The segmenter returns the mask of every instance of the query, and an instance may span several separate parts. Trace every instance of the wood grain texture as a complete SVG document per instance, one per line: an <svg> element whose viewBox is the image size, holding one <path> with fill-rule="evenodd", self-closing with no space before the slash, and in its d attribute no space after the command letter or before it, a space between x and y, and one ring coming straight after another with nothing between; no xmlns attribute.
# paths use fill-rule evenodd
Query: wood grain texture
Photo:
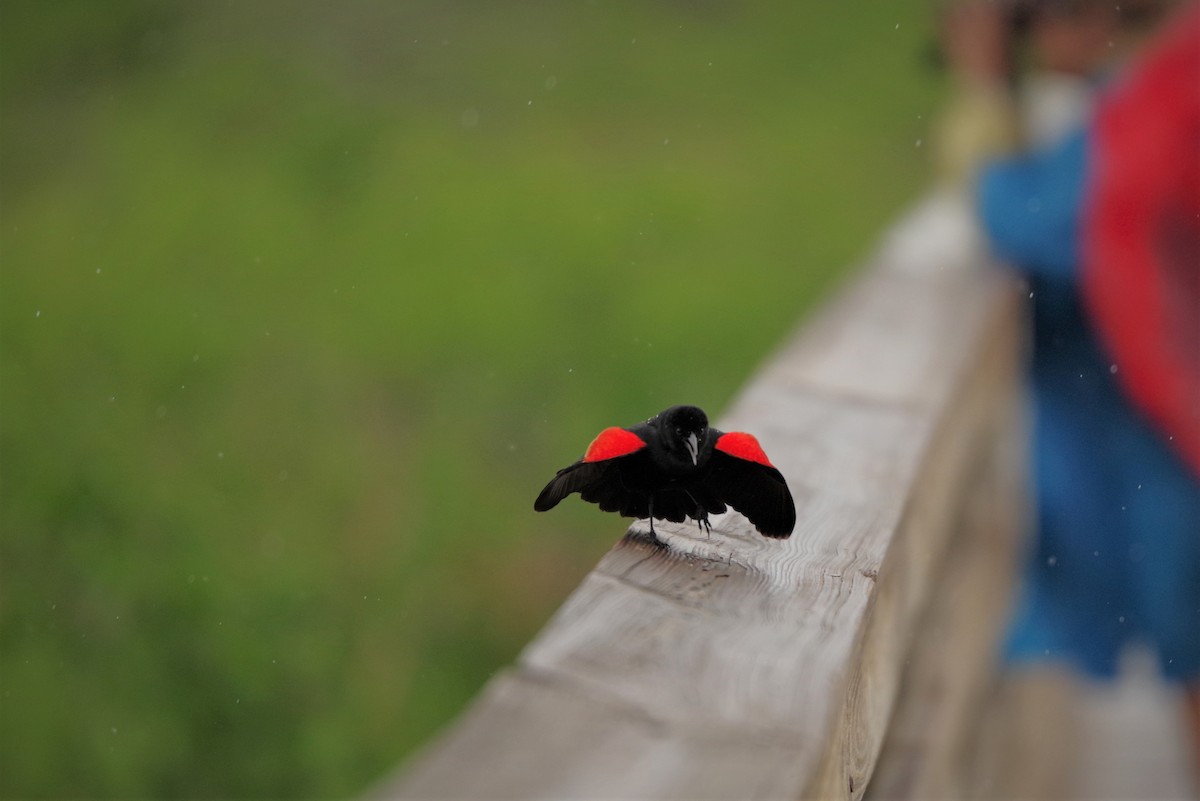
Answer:
<svg viewBox="0 0 1200 801"><path fill-rule="evenodd" d="M666 550L647 544L641 521L606 555L509 670L495 679L455 724L376 793L382 798L861 798L884 738L914 629L953 536L978 466L1008 432L1020 325L1015 292L1002 277L985 270L927 276L891 270L884 251L820 315L782 345L718 423L722 429L753 431L790 483L798 508L797 530L788 541L766 540L735 511L715 518L710 536L691 525L655 524Z"/></svg>
<svg viewBox="0 0 1200 801"><path fill-rule="evenodd" d="M1023 450L1014 443L1002 443L980 461L956 525L956 535L945 557L908 655L897 707L889 728L879 763L867 791L867 799L964 799L975 797L978 787L973 768L987 716L986 707L999 665L1000 640L1009 610L1017 556L1017 539L1010 535L1024 511L1011 501L1017 493L1011 484L1023 459Z"/></svg>

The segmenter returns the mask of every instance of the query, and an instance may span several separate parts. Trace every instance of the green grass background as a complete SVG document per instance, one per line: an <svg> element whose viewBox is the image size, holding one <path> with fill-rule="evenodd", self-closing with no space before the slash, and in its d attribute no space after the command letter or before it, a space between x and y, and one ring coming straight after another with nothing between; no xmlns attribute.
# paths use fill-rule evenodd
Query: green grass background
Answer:
<svg viewBox="0 0 1200 801"><path fill-rule="evenodd" d="M576 458L600 427L640 420L672 403L694 402L717 414L762 357L871 245L883 225L917 193L925 172L921 140L938 88L921 63L931 8L916 0L852 3L588 2L201 2L0 0L0 795L8 797L316 797L358 793L445 723L532 635L626 525L579 502L536 516L531 501L555 469Z"/></svg>

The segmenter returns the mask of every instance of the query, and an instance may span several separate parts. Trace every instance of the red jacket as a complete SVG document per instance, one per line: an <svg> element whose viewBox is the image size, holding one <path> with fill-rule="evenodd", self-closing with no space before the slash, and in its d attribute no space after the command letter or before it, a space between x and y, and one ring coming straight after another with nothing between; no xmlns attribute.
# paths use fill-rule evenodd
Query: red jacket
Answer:
<svg viewBox="0 0 1200 801"><path fill-rule="evenodd" d="M1114 359L1122 384L1136 405L1151 419L1196 474L1200 477L1200 3L1193 3L1181 12L1099 105L1094 131L1091 185L1083 219L1083 291L1097 329Z"/></svg>

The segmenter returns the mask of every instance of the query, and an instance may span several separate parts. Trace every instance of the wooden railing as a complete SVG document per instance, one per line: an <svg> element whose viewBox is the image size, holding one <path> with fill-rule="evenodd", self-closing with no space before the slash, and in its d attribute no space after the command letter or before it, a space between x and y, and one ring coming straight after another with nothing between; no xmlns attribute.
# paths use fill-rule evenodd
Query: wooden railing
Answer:
<svg viewBox="0 0 1200 801"><path fill-rule="evenodd" d="M994 664L996 638L1011 583L1011 568L1022 512L1016 380L1021 324L1015 288L966 246L913 254L905 228L893 233L857 277L778 350L719 421L719 428L754 431L790 483L798 510L797 531L786 541L765 540L734 512L715 519L711 536L690 525L655 524L667 550L627 535L598 564L511 668L494 678L457 722L373 794L383 798L916 798L964 796L979 700ZM910 227L938 214L936 201L905 224Z"/></svg>

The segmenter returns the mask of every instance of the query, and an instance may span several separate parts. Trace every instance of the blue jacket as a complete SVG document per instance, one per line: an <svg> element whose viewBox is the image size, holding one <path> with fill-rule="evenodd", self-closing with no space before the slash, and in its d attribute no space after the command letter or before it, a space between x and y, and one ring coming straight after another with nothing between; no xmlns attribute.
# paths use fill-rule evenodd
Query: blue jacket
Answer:
<svg viewBox="0 0 1200 801"><path fill-rule="evenodd" d="M1122 645L1135 638L1156 646L1164 675L1184 682L1200 677L1200 494L1184 465L1126 399L1112 364L1090 326L1078 287L1082 215L1090 157L1087 132L1079 132L1050 149L996 162L982 171L977 199L984 228L999 259L1022 273L1028 281L1033 331L1029 376L1033 413L1032 471L1037 527L1007 651L1011 660L1053 659L1066 661L1095 676L1113 676Z"/></svg>

